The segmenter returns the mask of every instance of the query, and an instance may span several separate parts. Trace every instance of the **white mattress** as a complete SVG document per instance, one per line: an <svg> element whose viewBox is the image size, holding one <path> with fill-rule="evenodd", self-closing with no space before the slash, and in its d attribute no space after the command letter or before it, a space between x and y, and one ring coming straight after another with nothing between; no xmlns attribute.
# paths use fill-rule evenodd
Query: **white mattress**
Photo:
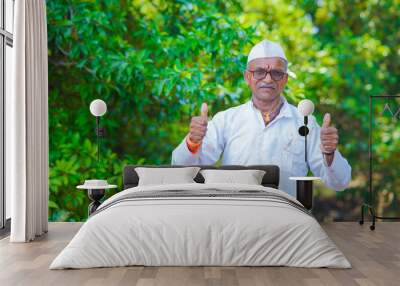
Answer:
<svg viewBox="0 0 400 286"><path fill-rule="evenodd" d="M189 197L155 198L117 201L122 197L147 191L184 190L192 190L204 191L211 189L222 191L227 190L261 190L289 200L298 205L300 203L282 191L261 186L230 184L195 184L187 184L137 187L125 190L108 199L100 206L103 210L89 218L72 240L50 265L50 269L106 267L136 265L157 266L278 266L348 268L352 266L313 217L292 205L273 200L266 200L261 198L211 197Z"/></svg>

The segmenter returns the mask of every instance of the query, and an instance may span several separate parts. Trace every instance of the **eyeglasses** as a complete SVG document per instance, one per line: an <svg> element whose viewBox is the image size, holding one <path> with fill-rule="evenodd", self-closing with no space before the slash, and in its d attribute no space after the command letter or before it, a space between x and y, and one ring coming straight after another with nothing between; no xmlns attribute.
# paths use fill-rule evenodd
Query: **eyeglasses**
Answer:
<svg viewBox="0 0 400 286"><path fill-rule="evenodd" d="M264 69L259 69L255 70L248 70L252 75L255 80L260 80L264 79L267 75L269 73L272 79L272 80L277 81L281 80L284 76L286 73L282 71L273 69L269 71Z"/></svg>

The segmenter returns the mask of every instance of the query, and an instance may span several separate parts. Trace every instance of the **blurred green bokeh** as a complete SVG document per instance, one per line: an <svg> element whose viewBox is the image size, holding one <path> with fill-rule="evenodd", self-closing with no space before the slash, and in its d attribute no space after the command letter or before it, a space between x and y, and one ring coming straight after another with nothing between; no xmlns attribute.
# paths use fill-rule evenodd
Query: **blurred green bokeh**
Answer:
<svg viewBox="0 0 400 286"><path fill-rule="evenodd" d="M50 144L50 221L78 221L86 219L88 199L83 191L78 191L75 187L86 179L105 178L122 188L122 169L125 164L169 164L172 151L187 133L190 117L198 113L201 102L206 101L211 107L211 114L245 102L252 96L242 77L247 55L252 45L265 38L282 43L290 62L290 69L295 72L297 78L290 78L284 96L295 105L301 98L309 98L316 103L316 116L320 123L324 112L330 112L334 123L340 133L340 150L352 166L353 179L348 190L337 194L317 183L314 213L319 220L355 220L359 215L359 208L368 187L368 104L370 95L397 94L399 89L400 67L400 44L399 0L374 1L289 0L247 1L184 1L73 0L65 1L48 0L49 96ZM398 113L396 119L382 119L397 123L374 133L374 150L379 156L379 167L375 171L374 184L378 191L377 198L378 214L398 215L400 151ZM89 111L89 103L97 97L107 102L108 110L102 121L106 130L106 137L102 142L101 163L96 162L95 120ZM400 101L391 103L394 109L400 107Z"/></svg>

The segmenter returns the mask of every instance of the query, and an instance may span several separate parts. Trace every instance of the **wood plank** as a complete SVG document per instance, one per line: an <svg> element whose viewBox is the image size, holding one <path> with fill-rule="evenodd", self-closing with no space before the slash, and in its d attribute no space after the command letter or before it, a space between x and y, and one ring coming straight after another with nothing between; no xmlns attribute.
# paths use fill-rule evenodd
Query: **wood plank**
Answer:
<svg viewBox="0 0 400 286"><path fill-rule="evenodd" d="M324 223L323 228L343 252L352 264L353 269L316 269L281 267L146 267L142 266L75 270L62 270L52 271L48 269L51 262L66 245L81 227L82 223L49 223L49 233L31 243L10 243L8 238L0 240L0 285L44 285L55 286L64 285L68 286L77 285L125 285L148 286L179 286L183 285L206 286L224 285L235 286L298 285L312 286L323 285L360 285L364 286L399 285L397 275L400 271L400 222L379 222L374 232L369 230L368 226L359 226L356 222Z"/></svg>

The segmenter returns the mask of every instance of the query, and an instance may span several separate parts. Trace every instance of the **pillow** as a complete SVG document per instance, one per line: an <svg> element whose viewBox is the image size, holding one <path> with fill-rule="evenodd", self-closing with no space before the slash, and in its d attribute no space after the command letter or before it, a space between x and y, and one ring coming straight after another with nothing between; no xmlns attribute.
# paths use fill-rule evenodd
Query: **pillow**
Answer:
<svg viewBox="0 0 400 286"><path fill-rule="evenodd" d="M244 184L257 185L261 185L264 176L266 172L262 170L221 170L208 169L200 171L200 172L204 178L206 183L231 183Z"/></svg>
<svg viewBox="0 0 400 286"><path fill-rule="evenodd" d="M139 178L138 186L154 185L175 184L191 183L195 183L194 179L201 168L197 167L188 167L166 168L156 168L138 167L134 169L137 173Z"/></svg>

